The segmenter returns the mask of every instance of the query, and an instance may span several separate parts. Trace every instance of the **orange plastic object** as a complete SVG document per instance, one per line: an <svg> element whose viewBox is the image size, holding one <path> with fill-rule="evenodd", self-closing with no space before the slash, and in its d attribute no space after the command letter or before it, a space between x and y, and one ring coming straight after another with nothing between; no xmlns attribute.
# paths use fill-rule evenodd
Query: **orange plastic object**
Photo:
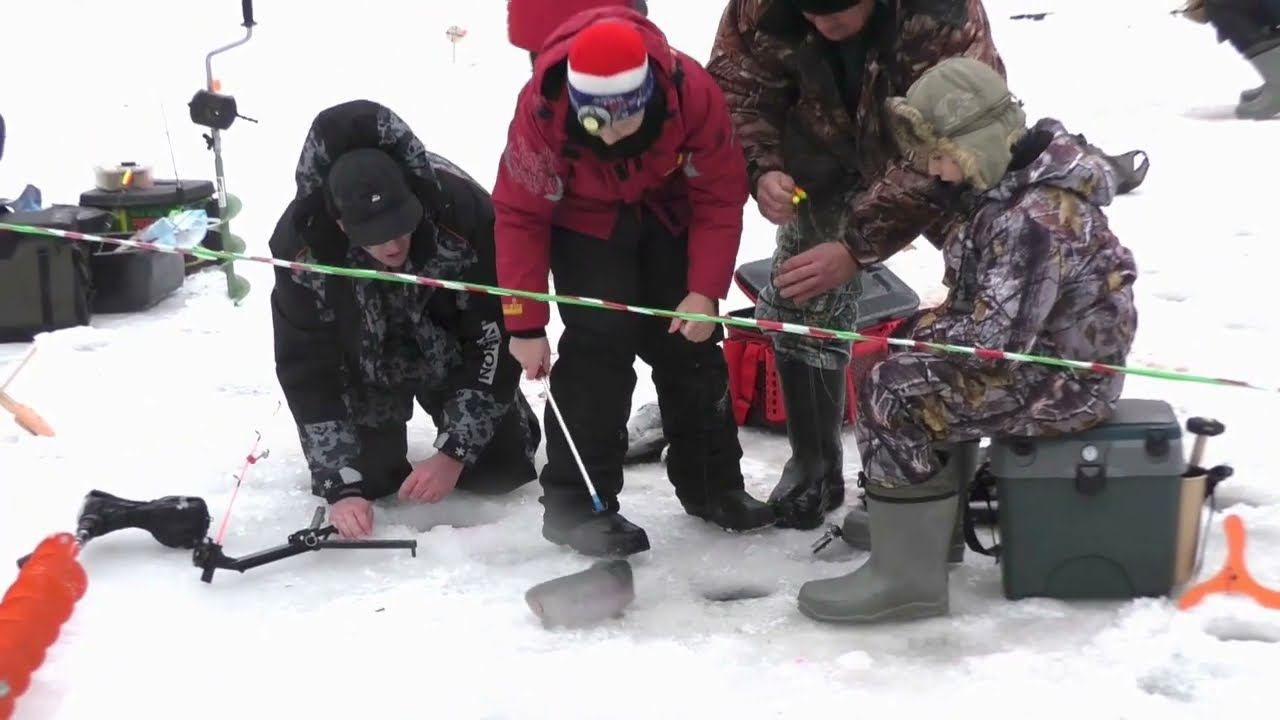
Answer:
<svg viewBox="0 0 1280 720"><path fill-rule="evenodd" d="M31 434L38 436L53 437L55 433L49 424L37 413L29 407L16 401L0 390L0 406L11 413L18 425Z"/></svg>
<svg viewBox="0 0 1280 720"><path fill-rule="evenodd" d="M62 625L71 617L75 604L87 590L87 576L77 559L78 545L70 533L61 533L50 536L42 541L20 571L18 577L0 600L0 720L6 720L12 716L17 698L28 689L31 676L44 662L46 650L56 641Z"/></svg>
<svg viewBox="0 0 1280 720"><path fill-rule="evenodd" d="M1224 529L1228 545L1228 556L1224 567L1216 576L1189 589L1179 600L1179 609L1186 610L1198 604L1206 597L1213 594L1242 594L1250 597L1261 605L1270 609L1280 609L1280 592L1263 587L1249 573L1245 560L1246 533L1242 520L1236 515L1229 515L1224 521Z"/></svg>

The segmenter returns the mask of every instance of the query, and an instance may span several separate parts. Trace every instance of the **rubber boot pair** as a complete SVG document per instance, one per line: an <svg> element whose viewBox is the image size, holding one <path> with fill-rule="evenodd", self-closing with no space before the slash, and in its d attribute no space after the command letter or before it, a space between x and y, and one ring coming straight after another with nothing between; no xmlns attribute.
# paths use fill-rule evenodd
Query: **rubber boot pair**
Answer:
<svg viewBox="0 0 1280 720"><path fill-rule="evenodd" d="M857 624L924 619L949 613L948 548L958 508L956 497L959 487L949 480L951 475L940 475L920 486L900 489L875 488L869 481L866 496L872 551L862 566L844 576L807 582L799 589L798 608L805 616L824 622Z"/></svg>
<svg viewBox="0 0 1280 720"><path fill-rule="evenodd" d="M1264 80L1264 85L1241 92L1240 103L1236 109L1236 116L1242 119L1264 120L1273 118L1280 114L1280 40L1271 40L1248 50L1245 55Z"/></svg>
<svg viewBox="0 0 1280 720"><path fill-rule="evenodd" d="M957 513L953 527L948 553L948 562L954 564L963 563L966 545L964 534L964 521L968 503L968 488L978 468L979 440L965 442L940 444L935 447L943 466L941 472L955 474L954 480L960 490L957 494ZM841 527L841 538L848 544L858 550L867 551L872 549L867 510L856 506L844 517Z"/></svg>
<svg viewBox="0 0 1280 720"><path fill-rule="evenodd" d="M774 508L779 528L812 529L821 525L826 514L844 503L845 495L843 468L842 423L846 404L846 373L844 365L837 369L820 369L778 354L776 366L784 402L791 456L785 464L778 483L770 495L769 504Z"/></svg>

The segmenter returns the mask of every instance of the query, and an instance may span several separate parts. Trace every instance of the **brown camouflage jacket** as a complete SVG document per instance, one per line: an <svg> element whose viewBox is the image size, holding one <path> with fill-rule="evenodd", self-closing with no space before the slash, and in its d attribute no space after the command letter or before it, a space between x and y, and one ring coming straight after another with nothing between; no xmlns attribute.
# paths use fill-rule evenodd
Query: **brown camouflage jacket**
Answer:
<svg viewBox="0 0 1280 720"><path fill-rule="evenodd" d="M943 248L949 294L943 304L916 317L910 334L917 339L1094 362L1123 365L1130 350L1137 324L1132 287L1137 275L1133 255L1114 237L1102 208L1115 198L1118 179L1112 167L1077 135L1072 135L1056 120L1048 118L1039 121L1016 147L1012 168L996 186L971 201L972 218ZM1122 375L1088 375L1089 379L1118 388Z"/></svg>
<svg viewBox="0 0 1280 720"><path fill-rule="evenodd" d="M753 196L759 176L773 170L786 171L808 194L814 211L840 213L840 237L863 264L885 259L924 233L936 244L942 244L943 226L952 220L929 196L930 180L903 161L884 118L884 100L904 94L926 69L949 56L964 55L987 63L1003 75L1006 71L992 40L986 13L980 0L883 0L866 32L870 33L858 106L852 114L846 108L835 73L829 44L787 0L728 0L707 67L724 92L747 157Z"/></svg>

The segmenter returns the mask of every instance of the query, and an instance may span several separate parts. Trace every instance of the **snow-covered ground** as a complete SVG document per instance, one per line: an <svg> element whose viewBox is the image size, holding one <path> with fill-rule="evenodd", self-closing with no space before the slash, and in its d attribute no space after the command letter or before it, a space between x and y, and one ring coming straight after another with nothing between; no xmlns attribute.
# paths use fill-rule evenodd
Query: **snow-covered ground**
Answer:
<svg viewBox="0 0 1280 720"><path fill-rule="evenodd" d="M997 565L974 556L952 572L952 616L908 625L853 629L819 626L798 614L793 599L802 581L850 571L862 558L848 551L811 559L812 532L776 531L735 538L682 514L657 464L629 470L623 511L650 532L653 550L633 560L638 598L622 620L589 631L544 631L523 602L530 585L586 567L590 561L542 540L536 484L500 501L453 497L435 507L378 506L379 537L417 537L420 551L325 551L202 584L188 552L165 549L135 530L89 544L82 556L91 586L18 707L17 718L325 717L573 718L895 716L1203 718L1234 710L1265 716L1280 661L1280 615L1239 598L1216 598L1187 613L1167 599L1079 603L1003 600ZM1139 260L1140 329L1130 362L1280 385L1265 338L1277 336L1270 291L1279 255L1273 179L1280 124L1211 120L1257 81L1249 67L1207 29L1168 15L1175 0L988 0L989 13L1015 89L1033 118L1051 113L1115 154L1139 146L1153 158L1147 184L1109 210L1114 227ZM13 581L16 559L49 533L72 528L81 496L95 488L138 500L179 493L203 496L218 523L256 429L272 454L254 467L234 506L226 551L240 555L276 544L308 521L315 506L292 423L274 379L268 307L270 268L241 264L255 289L240 308L224 299L221 274L205 273L146 315L96 317L92 325L40 337L36 358L9 390L50 421L58 437L38 440L0 421L0 588ZM361 3L259 3L255 38L215 61L216 73L257 125L240 120L224 138L229 187L246 202L234 229L258 252L293 190L293 166L310 120L323 107L355 97L374 98L401 113L426 143L490 184L527 58L505 43L504 4L367 0ZM94 165L134 158L172 177L162 104L181 176L210 178L214 165L183 105L203 83L203 53L239 37L239 3L43 1L6 8L1 105L10 133L0 172L0 194L16 194L27 181L43 188L46 202L72 203L92 185ZM1208 461L1233 463L1237 475L1221 488L1222 503L1246 521L1250 567L1264 583L1280 587L1280 501L1268 452L1276 394L1131 377L1127 396L1167 398L1180 414L1219 417L1228 433L1209 444ZM721 0L650 0L653 16L679 47L705 60L722 6ZM764 497L788 453L785 437L744 429L749 490ZM940 297L938 253L924 243L889 263L928 300ZM773 233L751 205L739 262L768 255ZM434 430L421 413L411 425L411 455L427 457ZM1214 572L1225 555L1218 516L1202 574ZM745 586L766 597L718 604L704 596ZM454 23L469 30L452 63L445 29ZM0 344L0 373L30 347ZM635 406L654 397L644 369ZM1028 11L1052 11L1042 22L1009 18ZM849 437L846 471L853 478L859 465ZM539 385L524 388L540 410ZM736 291L725 309L744 306Z"/></svg>

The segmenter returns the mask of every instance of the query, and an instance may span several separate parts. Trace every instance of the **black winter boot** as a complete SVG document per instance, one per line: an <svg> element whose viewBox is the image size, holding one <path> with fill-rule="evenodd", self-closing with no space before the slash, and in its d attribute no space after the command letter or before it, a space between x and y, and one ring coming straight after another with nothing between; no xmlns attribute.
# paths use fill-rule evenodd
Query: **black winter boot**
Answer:
<svg viewBox="0 0 1280 720"><path fill-rule="evenodd" d="M544 513L542 535L548 540L559 545L567 545L582 554L595 557L622 557L650 550L650 544L646 532L616 511L607 509L601 514L567 514L548 511Z"/></svg>
<svg viewBox="0 0 1280 720"><path fill-rule="evenodd" d="M686 503L685 508L688 514L711 522L726 530L736 532L745 532L770 526L775 523L776 518L773 508L751 496L742 488L722 492L714 496L705 504Z"/></svg>
<svg viewBox="0 0 1280 720"><path fill-rule="evenodd" d="M743 532L773 526L775 519L772 507L746 493L740 463L743 455L728 389L728 371L721 351L713 346L687 350L700 356L691 362L658 365L654 371L664 435L669 443L666 462L667 475L686 514L712 522L725 530Z"/></svg>
<svg viewBox="0 0 1280 720"><path fill-rule="evenodd" d="M777 525L784 528L813 529L821 524L826 513L844 503L842 427L845 404L845 368L825 370L779 355L776 362L787 418L787 430L792 452L769 499L778 517Z"/></svg>

